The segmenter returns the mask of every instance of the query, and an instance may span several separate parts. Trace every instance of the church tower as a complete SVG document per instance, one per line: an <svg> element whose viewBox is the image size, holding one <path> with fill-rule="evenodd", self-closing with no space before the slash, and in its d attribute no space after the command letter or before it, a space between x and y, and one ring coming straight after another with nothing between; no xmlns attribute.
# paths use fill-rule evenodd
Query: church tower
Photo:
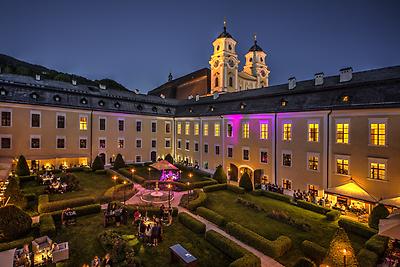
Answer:
<svg viewBox="0 0 400 267"><path fill-rule="evenodd" d="M243 71L248 74L252 76L257 77L257 88L264 87L268 87L268 79L270 71L266 63L266 54L263 50L257 43L256 35L254 35L254 45L250 48L248 52L245 56L246 62Z"/></svg>
<svg viewBox="0 0 400 267"><path fill-rule="evenodd" d="M211 93L220 92L234 92L238 90L238 66L240 62L237 55L236 50L236 46L237 42L233 38L226 30L226 21L224 21L224 30L213 43L214 52L209 62L211 69Z"/></svg>

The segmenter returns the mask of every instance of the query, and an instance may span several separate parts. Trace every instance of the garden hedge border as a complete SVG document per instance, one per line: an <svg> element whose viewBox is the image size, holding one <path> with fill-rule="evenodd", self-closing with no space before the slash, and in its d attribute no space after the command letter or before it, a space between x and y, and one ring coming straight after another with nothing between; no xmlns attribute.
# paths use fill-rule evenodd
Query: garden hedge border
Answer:
<svg viewBox="0 0 400 267"><path fill-rule="evenodd" d="M55 235L56 231L56 228L54 220L51 214L47 213L40 215L40 220L39 218L40 226L39 231L41 236L43 236L48 235L46 236L51 236Z"/></svg>
<svg viewBox="0 0 400 267"><path fill-rule="evenodd" d="M259 189L258 189L251 192L254 195L263 196L275 199L276 200L284 201L284 202L292 204L292 197L290 196L278 193L267 191Z"/></svg>
<svg viewBox="0 0 400 267"><path fill-rule="evenodd" d="M329 212L333 210L332 209L318 205L302 200L297 200L296 202L298 207L299 207L315 212L320 214L325 215Z"/></svg>
<svg viewBox="0 0 400 267"><path fill-rule="evenodd" d="M196 211L197 214L209 221L219 226L220 227L225 227L226 223L227 225L227 220L223 216L219 214L214 211L204 207L198 207Z"/></svg>
<svg viewBox="0 0 400 267"><path fill-rule="evenodd" d="M367 226L361 223L350 220L348 219L342 218L338 220L338 225L343 228L348 232L353 233L366 238L370 238L374 235L377 234L378 231Z"/></svg>
<svg viewBox="0 0 400 267"><path fill-rule="evenodd" d="M200 234L204 234L206 231L206 225L202 222L185 212L180 212L178 215L178 220L189 229L195 233Z"/></svg>
<svg viewBox="0 0 400 267"><path fill-rule="evenodd" d="M308 257L310 258L318 264L321 264L325 257L327 253L327 249L323 247L318 244L308 240L304 240L301 244L301 249L304 254Z"/></svg>
<svg viewBox="0 0 400 267"><path fill-rule="evenodd" d="M330 211L325 214L328 221L335 221L339 219L341 214L340 213L340 212L336 210L332 210Z"/></svg>
<svg viewBox="0 0 400 267"><path fill-rule="evenodd" d="M96 203L95 202L95 198L90 196L84 197L75 198L63 200L51 202L48 202L48 195L40 195L39 197L38 210L39 213L47 213L55 211L62 210L66 208L73 208L87 205Z"/></svg>
<svg viewBox="0 0 400 267"><path fill-rule="evenodd" d="M199 207L204 205L207 199L207 197L206 193L199 189L196 189L196 193L198 194L198 197L195 199L191 201L190 200L189 206L189 210L193 211L197 209Z"/></svg>
<svg viewBox="0 0 400 267"><path fill-rule="evenodd" d="M24 244L30 244L33 240L34 238L31 236L23 238L8 242L0 243L0 252L3 251L15 248L19 248L23 247Z"/></svg>
<svg viewBox="0 0 400 267"><path fill-rule="evenodd" d="M363 248L358 252L357 257L357 258L359 265L359 266L366 267L376 267L379 259L379 256L375 253L365 248Z"/></svg>
<svg viewBox="0 0 400 267"><path fill-rule="evenodd" d="M76 210L77 217L93 214L101 212L101 205L99 204L92 204L84 206L74 208L75 212ZM53 218L55 222L61 222L61 218L62 210L52 212L43 214L43 215L48 214L50 214Z"/></svg>
<svg viewBox="0 0 400 267"><path fill-rule="evenodd" d="M370 239L365 242L365 247L369 250L375 253L380 257L382 257L388 245L389 238L384 236L381 236L377 234L374 234Z"/></svg>
<svg viewBox="0 0 400 267"><path fill-rule="evenodd" d="M205 186L203 189L203 191L207 193L207 192L211 192L215 191L224 190L227 188L227 184L215 184L213 185Z"/></svg>

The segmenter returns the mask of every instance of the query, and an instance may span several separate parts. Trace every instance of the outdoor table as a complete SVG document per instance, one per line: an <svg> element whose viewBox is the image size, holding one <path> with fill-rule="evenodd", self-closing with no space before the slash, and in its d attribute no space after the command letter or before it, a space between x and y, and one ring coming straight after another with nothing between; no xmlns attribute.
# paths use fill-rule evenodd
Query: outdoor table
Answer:
<svg viewBox="0 0 400 267"><path fill-rule="evenodd" d="M180 260L183 264L184 262L184 266L190 267L197 266L197 258L190 254L184 247L179 244L176 244L170 247L171 259L170 258L171 263L177 262Z"/></svg>

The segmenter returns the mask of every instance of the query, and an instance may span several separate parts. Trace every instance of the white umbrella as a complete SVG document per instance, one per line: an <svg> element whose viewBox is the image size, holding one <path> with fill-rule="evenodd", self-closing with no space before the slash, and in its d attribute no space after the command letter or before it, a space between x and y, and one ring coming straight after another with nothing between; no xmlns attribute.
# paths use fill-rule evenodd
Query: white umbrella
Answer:
<svg viewBox="0 0 400 267"><path fill-rule="evenodd" d="M386 236L395 239L400 239L400 210L397 210L391 214L385 219L381 219L379 222L379 235Z"/></svg>
<svg viewBox="0 0 400 267"><path fill-rule="evenodd" d="M16 249L11 249L6 251L0 252L0 266L5 267L13 267L14 265L14 256Z"/></svg>

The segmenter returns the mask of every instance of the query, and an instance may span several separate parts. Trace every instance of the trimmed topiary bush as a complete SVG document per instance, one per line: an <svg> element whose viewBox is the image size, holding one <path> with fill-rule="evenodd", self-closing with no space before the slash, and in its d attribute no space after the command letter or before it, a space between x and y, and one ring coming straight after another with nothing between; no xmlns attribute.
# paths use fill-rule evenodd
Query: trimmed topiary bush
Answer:
<svg viewBox="0 0 400 267"><path fill-rule="evenodd" d="M207 197L206 193L198 189L197 188L196 192L198 195L199 196L195 199L191 201L190 200L189 206L189 210L193 211L197 209L199 207L204 205L207 199Z"/></svg>
<svg viewBox="0 0 400 267"><path fill-rule="evenodd" d="M330 266L338 266L355 267L359 267L355 252L347 235L343 228L339 228L331 241L328 251L323 263ZM346 264L344 261L343 250L346 250Z"/></svg>
<svg viewBox="0 0 400 267"><path fill-rule="evenodd" d="M348 232L353 233L366 238L370 238L374 235L377 234L377 230L371 228L366 225L352 220L342 218L338 220L338 225L343 228Z"/></svg>
<svg viewBox="0 0 400 267"><path fill-rule="evenodd" d="M294 267L316 267L316 264L311 260L307 258L303 257L302 257L298 259L295 264Z"/></svg>
<svg viewBox="0 0 400 267"><path fill-rule="evenodd" d="M326 213L327 220L331 221L335 221L338 220L340 216L340 212L336 210L332 210Z"/></svg>
<svg viewBox="0 0 400 267"><path fill-rule="evenodd" d="M95 201L94 197L88 197L90 196L86 197L82 197L64 200L45 203L39 203L38 210L39 213L47 213L55 211L62 210L66 208L73 208L86 205L93 204Z"/></svg>
<svg viewBox="0 0 400 267"><path fill-rule="evenodd" d="M54 235L56 233L56 229L55 225L54 220L51 214L42 214L40 217L40 235L43 236L45 235L50 236Z"/></svg>
<svg viewBox="0 0 400 267"><path fill-rule="evenodd" d="M22 237L30 232L32 225L32 220L30 216L25 212L16 206L14 205L8 205L0 208L0 242L11 241Z"/></svg>
<svg viewBox="0 0 400 267"><path fill-rule="evenodd" d="M29 167L25 158L23 155L20 155L20 156L17 163L16 170L15 170L17 175L20 176L26 176L30 175L30 172Z"/></svg>
<svg viewBox="0 0 400 267"><path fill-rule="evenodd" d="M6 199L10 198L10 203L11 203L23 209L27 206L27 202L25 197L23 193L20 188L18 180L14 177L11 177L8 179L9 183L4 193Z"/></svg>
<svg viewBox="0 0 400 267"><path fill-rule="evenodd" d="M31 236L15 240L10 242L0 243L0 251L3 251L15 248L18 248L23 247L24 244L30 244L33 240L34 238Z"/></svg>
<svg viewBox="0 0 400 267"><path fill-rule="evenodd" d="M223 169L222 165L219 165L216 169L212 178L218 182L218 183L222 184L226 184L227 182L227 176Z"/></svg>
<svg viewBox="0 0 400 267"><path fill-rule="evenodd" d="M301 249L305 255L315 261L317 264L321 264L327 253L327 249L313 242L308 240L304 240L301 244Z"/></svg>
<svg viewBox="0 0 400 267"><path fill-rule="evenodd" d="M226 224L227 223L225 217L224 217L217 213L212 210L208 209L204 207L200 207L196 209L197 214L211 222L221 227L224 227Z"/></svg>
<svg viewBox="0 0 400 267"><path fill-rule="evenodd" d="M246 172L244 172L240 180L239 185L239 186L243 188L247 191L253 191L253 185L250 177L248 173Z"/></svg>
<svg viewBox="0 0 400 267"><path fill-rule="evenodd" d="M325 215L326 214L332 210L329 208L318 205L302 200L297 200L297 206L298 206L305 209L321 214Z"/></svg>
<svg viewBox="0 0 400 267"><path fill-rule="evenodd" d="M204 192L211 192L215 191L224 190L227 188L227 184L217 184L213 185L205 186L203 189Z"/></svg>
<svg viewBox="0 0 400 267"><path fill-rule="evenodd" d="M389 238L384 236L381 236L377 234L373 236L370 239L365 242L365 247L371 251L375 253L380 257L383 256L383 255L386 250L388 244Z"/></svg>
<svg viewBox="0 0 400 267"><path fill-rule="evenodd" d="M119 153L118 153L114 162L113 166L115 170L118 170L125 167L126 165L124 160L121 154Z"/></svg>
<svg viewBox="0 0 400 267"><path fill-rule="evenodd" d="M102 170L104 170L104 163L100 157L98 156L97 155L93 162L91 167L93 171Z"/></svg>
<svg viewBox="0 0 400 267"><path fill-rule="evenodd" d="M174 160L171 154L167 154L164 159L170 163L171 164L175 163L174 162Z"/></svg>
<svg viewBox="0 0 400 267"><path fill-rule="evenodd" d="M292 203L292 197L287 195L282 194L274 192L267 191L263 190L255 190L258 191L256 194L258 194L259 191L261 194L261 195L267 197L282 201L289 203Z"/></svg>
<svg viewBox="0 0 400 267"><path fill-rule="evenodd" d="M198 234L204 234L206 230L206 225L202 222L193 217L187 213L183 212L182 212L178 214L178 218L179 222L180 222L192 231Z"/></svg>
<svg viewBox="0 0 400 267"><path fill-rule="evenodd" d="M387 208L382 204L378 204L378 205L374 207L368 219L368 223L369 227L373 228L378 230L379 222L380 219L382 219L386 218L389 214L389 212Z"/></svg>
<svg viewBox="0 0 400 267"><path fill-rule="evenodd" d="M230 184L227 184L226 189L233 192L237 194L244 194L245 192L244 188L234 185Z"/></svg>
<svg viewBox="0 0 400 267"><path fill-rule="evenodd" d="M365 248L362 248L357 255L357 259L360 267L373 267L377 266L377 265L379 258L377 254Z"/></svg>

